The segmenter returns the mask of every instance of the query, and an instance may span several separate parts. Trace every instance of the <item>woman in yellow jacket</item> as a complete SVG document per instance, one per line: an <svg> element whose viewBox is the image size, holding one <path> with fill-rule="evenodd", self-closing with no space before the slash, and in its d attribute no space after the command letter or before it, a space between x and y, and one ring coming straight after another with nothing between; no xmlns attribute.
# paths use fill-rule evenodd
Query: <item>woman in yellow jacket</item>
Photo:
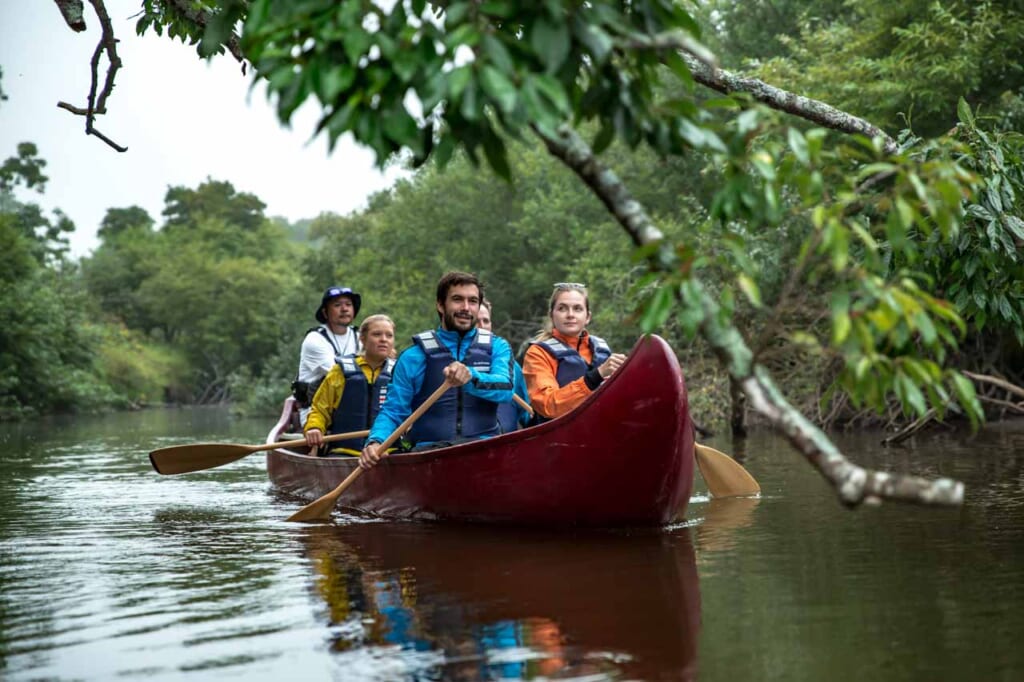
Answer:
<svg viewBox="0 0 1024 682"><path fill-rule="evenodd" d="M363 349L356 355L342 358L327 374L314 396L304 430L307 444L314 455L322 445L325 434L343 433L369 429L386 397L393 366L395 324L388 316L379 314L366 318L360 326L358 334ZM359 454L366 438L356 438L333 442L332 454Z"/></svg>
<svg viewBox="0 0 1024 682"><path fill-rule="evenodd" d="M586 286L578 283L558 283L555 287L549 302L549 319L543 331L532 342L524 357L523 372L528 387L531 405L540 417L550 419L564 415L579 405L609 376L620 367L626 358L623 354L612 353L605 340L589 334L586 328L592 318Z"/></svg>

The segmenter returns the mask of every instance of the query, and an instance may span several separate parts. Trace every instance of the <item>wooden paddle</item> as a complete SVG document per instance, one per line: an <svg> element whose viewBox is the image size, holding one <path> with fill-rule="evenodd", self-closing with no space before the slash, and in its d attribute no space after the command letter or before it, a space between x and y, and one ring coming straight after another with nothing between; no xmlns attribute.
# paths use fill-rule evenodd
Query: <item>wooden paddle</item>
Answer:
<svg viewBox="0 0 1024 682"><path fill-rule="evenodd" d="M302 508L289 517L286 520L300 522L324 520L328 519L342 493L363 473L362 467L358 467L345 478L335 489ZM407 418L403 421L385 441L380 444L379 451L385 457L388 448L418 420L452 385L446 380Z"/></svg>
<svg viewBox="0 0 1024 682"><path fill-rule="evenodd" d="M255 452L281 448L304 446L306 441L302 439L259 445L230 444L222 443L202 443L173 446L158 449L150 453L150 459L153 467L158 473L166 475L185 473L213 468L229 463ZM326 436L322 441L327 442L368 436L369 430L363 430Z"/></svg>
<svg viewBox="0 0 1024 682"><path fill-rule="evenodd" d="M716 498L755 495L760 493L760 486L750 473L734 459L723 453L710 447L697 443L695 447L695 454L698 467L711 495Z"/></svg>
<svg viewBox="0 0 1024 682"><path fill-rule="evenodd" d="M519 396L515 394L513 394L514 401L522 408L527 411L530 416L534 416L534 411L531 405Z"/></svg>

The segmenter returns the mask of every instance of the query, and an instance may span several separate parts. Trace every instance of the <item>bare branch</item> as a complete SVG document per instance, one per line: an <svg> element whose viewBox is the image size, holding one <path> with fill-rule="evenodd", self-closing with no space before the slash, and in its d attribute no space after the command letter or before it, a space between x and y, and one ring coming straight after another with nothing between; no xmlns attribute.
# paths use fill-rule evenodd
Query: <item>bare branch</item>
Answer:
<svg viewBox="0 0 1024 682"><path fill-rule="evenodd" d="M900 443L909 438L934 419L936 412L935 408L930 408L926 413L898 432L882 440L882 445L895 445Z"/></svg>
<svg viewBox="0 0 1024 682"><path fill-rule="evenodd" d="M114 87L116 74L122 64L116 50L117 40L114 34L113 26L103 0L89 0L99 19L101 27L101 35L90 62L91 77L87 105L83 108L61 101L57 103L58 107L86 118L85 132L98 138L119 152L127 152L127 147L119 145L95 128L95 116L106 113L106 101ZM99 82L99 62L105 52L108 60L108 65L103 85L98 94ZM62 0L55 0L60 7Z"/></svg>
<svg viewBox="0 0 1024 682"><path fill-rule="evenodd" d="M68 26L76 32L81 32L86 30L86 24L84 18L84 4L82 0L54 0Z"/></svg>
<svg viewBox="0 0 1024 682"><path fill-rule="evenodd" d="M883 139L886 152L892 154L899 150L895 140L881 129L867 121L822 102L774 87L758 79L742 77L722 69L711 66L685 52L681 53L696 81L714 90L727 94L735 92L745 92L772 108L792 114L828 128L852 134L862 134L872 138L879 137Z"/></svg>
<svg viewBox="0 0 1024 682"><path fill-rule="evenodd" d="M732 378L742 389L753 409L765 417L834 486L841 501L850 507L886 499L924 504L959 505L963 500L963 484L947 478L932 480L864 469L848 461L826 435L786 401L774 384L767 370L755 362L739 331L722 315L717 301L694 278L692 287L699 292L703 318L700 331ZM661 233L614 172L603 166L583 139L568 126L562 126L554 137L534 128L552 154L575 172L616 218L636 245L653 247L648 256L648 269L667 272L676 265L668 253Z"/></svg>
<svg viewBox="0 0 1024 682"><path fill-rule="evenodd" d="M574 171L602 202L629 235L636 246L643 246L663 241L664 235L649 218L641 205L633 199L629 191L613 171L604 167L583 140L569 126L562 126L557 137L548 136L535 127L535 132L547 146L549 152Z"/></svg>
<svg viewBox="0 0 1024 682"><path fill-rule="evenodd" d="M989 384L1001 388L1009 393L1024 397L1024 388L1019 387L1001 378L988 375L984 375L966 371L960 373L977 382Z"/></svg>

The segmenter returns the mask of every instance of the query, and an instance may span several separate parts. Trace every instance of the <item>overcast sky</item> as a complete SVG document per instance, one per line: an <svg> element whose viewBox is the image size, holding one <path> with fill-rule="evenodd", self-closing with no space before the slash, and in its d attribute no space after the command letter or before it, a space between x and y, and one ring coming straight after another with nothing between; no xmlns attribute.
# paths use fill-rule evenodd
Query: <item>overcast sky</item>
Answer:
<svg viewBox="0 0 1024 682"><path fill-rule="evenodd" d="M166 187L179 185L194 187L207 178L230 181L238 191L252 192L267 204L267 214L295 221L327 211L346 213L363 206L368 195L391 184L398 171L383 174L373 169L372 153L343 138L329 157L325 137L309 142L318 111L308 104L294 117L291 131L281 127L261 87L249 93L250 80L231 56L221 56L208 63L198 59L194 47L151 34L137 38L132 17L139 9L141 0L107 0L122 62L106 115L97 118L96 128L129 151L120 154L95 137L84 134L84 119L56 107L58 100L84 107L89 86L89 62L99 36L98 21L86 2L87 32L74 33L65 24L53 0L0 0L0 86L9 99L0 104L0 161L15 154L18 142L33 141L46 161L49 180L44 195L19 190L18 199L37 202L47 209L60 208L77 224L71 240L73 256L84 255L97 245L96 232L107 208L141 205L160 223Z"/></svg>

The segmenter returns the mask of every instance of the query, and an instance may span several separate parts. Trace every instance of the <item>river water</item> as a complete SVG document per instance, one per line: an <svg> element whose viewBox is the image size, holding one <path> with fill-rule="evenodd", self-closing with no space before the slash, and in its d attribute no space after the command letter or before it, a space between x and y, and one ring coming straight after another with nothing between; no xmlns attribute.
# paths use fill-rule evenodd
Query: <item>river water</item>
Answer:
<svg viewBox="0 0 1024 682"><path fill-rule="evenodd" d="M1021 680L1024 672L1024 422L990 426L975 436L942 434L919 437L906 448L880 449L878 433L836 437L851 458L866 466L960 479L968 485L963 508L940 509L895 505L846 511L816 473L774 435L760 432L740 444L714 438L707 443L740 456L764 489L758 500L708 500L700 480L686 522L666 529L565 531L379 522L337 514L331 525L310 526L283 521L301 504L273 493L259 453L212 471L165 478L152 472L146 453L161 446L202 441L261 443L270 422L232 419L223 410L183 408L0 426L0 677L10 680L194 679L303 680L575 679L582 680Z"/></svg>

